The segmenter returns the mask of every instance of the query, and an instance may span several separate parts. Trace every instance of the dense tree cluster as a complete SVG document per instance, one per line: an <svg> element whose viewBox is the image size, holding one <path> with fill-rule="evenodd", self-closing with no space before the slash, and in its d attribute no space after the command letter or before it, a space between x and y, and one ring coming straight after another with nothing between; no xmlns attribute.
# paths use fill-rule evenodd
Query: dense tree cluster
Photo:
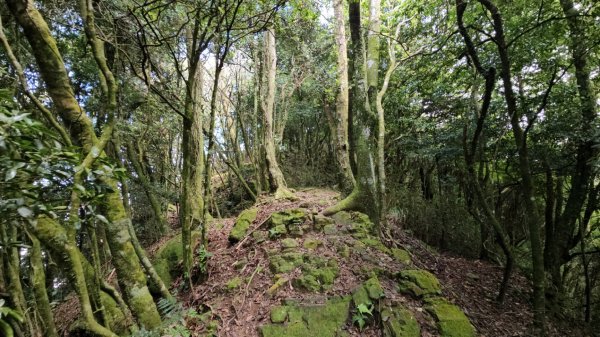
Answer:
<svg viewBox="0 0 600 337"><path fill-rule="evenodd" d="M504 266L504 280L498 280L497 300L502 303L516 268L524 272L532 282L533 331L542 336L549 317L580 322L587 330L600 326L600 124L600 4L595 1L548 0L320 1L250 1L90 0L70 1L4 0L0 6L0 254L0 294L9 313L0 315L0 331L19 336L58 336L51 303L62 301L69 292L76 294L82 316L73 329L104 337L162 328L161 303L177 301L149 259L145 247L172 233L181 233L184 285L188 289L205 280L206 229L212 218L232 214L255 202L264 193L279 199L295 199L293 186L324 186L340 190L344 198L323 213L357 209L372 217L384 242L392 242L406 230L433 246L472 258L489 260ZM115 311L127 318L125 326L114 323Z"/></svg>

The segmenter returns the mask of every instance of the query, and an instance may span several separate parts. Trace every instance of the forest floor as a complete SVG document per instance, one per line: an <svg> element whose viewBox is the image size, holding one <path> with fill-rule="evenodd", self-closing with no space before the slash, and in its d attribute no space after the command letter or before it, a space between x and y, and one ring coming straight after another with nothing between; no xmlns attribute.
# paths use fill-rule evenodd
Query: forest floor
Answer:
<svg viewBox="0 0 600 337"><path fill-rule="evenodd" d="M212 254L208 261L206 279L191 290L182 288L181 278L175 280L171 286L184 308L192 308L201 313L208 313L208 320L188 319L187 324L193 336L207 336L207 320L219 325L213 332L216 336L238 337L269 336L381 336L388 318L384 308L406 308L421 331L400 336L441 336L440 317L431 307L440 301L458 309L458 316L465 315L475 329L475 333L459 334L454 336L504 337L529 336L532 314L529 301L531 288L528 280L516 270L502 306L494 301L502 275L502 267L487 262L462 258L439 252L406 233L395 238L398 248L389 249L368 237L360 237L338 218L330 219L319 215L324 209L339 200L338 192L321 189L305 189L296 191L297 201L276 201L269 197L261 197L255 205L257 213L246 234L239 242L231 243L229 235L236 221L236 217L213 220L208 232L208 251ZM281 324L272 323L276 309L297 307L327 310L331 299L345 298L349 301L350 296L355 296L346 304L345 317L333 333L311 330L310 311L303 309L296 334L289 330L295 324L291 312L286 312ZM267 232L272 213L301 208L309 215L304 224L305 231L299 235L286 235L258 240L253 232ZM366 286L374 276L381 283L382 298L372 301L379 306L373 309L375 315L361 332L351 321L356 317L356 290ZM403 282L399 276L406 270L419 270L431 272L439 281L442 293L433 293L434 300L400 289ZM308 291L296 282L307 272L307 261L327 261L327 266L335 266L335 278L330 285ZM55 309L55 316L64 332L78 317L77 299L71 295ZM274 257L301 254L301 263L282 273L274 269ZM552 337L582 335L572 331L560 330L550 322L548 335ZM174 236L167 237L147 249L152 256ZM334 231L316 227L317 219L329 220ZM408 252L408 258L397 258L396 252ZM348 314L349 303L354 303ZM280 287L273 289L278 280ZM344 246L350 247L342 254ZM291 248L285 244L295 243Z"/></svg>
<svg viewBox="0 0 600 337"><path fill-rule="evenodd" d="M213 255L208 264L208 280L194 288L193 292L180 296L187 306L196 307L203 305L211 310L213 315L219 322L218 336L258 336L259 327L270 324L270 310L291 299L305 303L320 303L335 295L349 295L365 280L360 271L366 261L358 259L345 259L339 255L333 242L324 233L310 233L310 238L324 242L317 249L317 255L337 259L340 270L332 288L317 294L295 288L292 282L286 282L274 296L269 296L268 290L273 284L273 274L269 269L269 255L280 246L279 240L268 240L257 245L251 240L231 245L228 237L236 218L216 219L208 234L209 245L208 249ZM458 305L467 316L476 329L478 336L487 337L528 336L532 314L530 303L530 285L527 279L517 271L513 277L503 306L494 301L502 275L502 267L483 261L466 259L438 252L408 234L398 238L399 247L409 251L413 266L433 273L440 281L443 294L450 302ZM263 225L273 212L296 208L306 208L315 213L319 213L339 199L339 194L330 190L314 189L296 191L297 201L275 201L271 198L260 199L256 206L259 210L250 230ZM439 335L428 314L419 301L396 291L397 285L389 280L381 279L388 301L401 303L411 309L421 326L421 336L435 336ZM345 332L353 336L379 336L382 332L376 323L360 332L349 323ZM378 256L379 262L385 264L387 269L395 272L408 267L383 256ZM548 336L575 336L572 332L559 330L551 324ZM232 288L231 282L237 278L244 280L238 287Z"/></svg>

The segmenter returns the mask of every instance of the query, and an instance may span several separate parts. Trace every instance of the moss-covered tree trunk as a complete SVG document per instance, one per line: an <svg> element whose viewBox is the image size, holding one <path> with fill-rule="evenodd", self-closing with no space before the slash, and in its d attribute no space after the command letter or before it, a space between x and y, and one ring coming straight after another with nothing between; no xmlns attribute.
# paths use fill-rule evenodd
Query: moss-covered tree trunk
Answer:
<svg viewBox="0 0 600 337"><path fill-rule="evenodd" d="M58 337L57 329L56 328L52 311L46 288L46 279L41 251L41 246L39 241L35 236L30 235L31 246L30 261L31 274L34 297L36 302L37 310L40 315L43 335L47 337Z"/></svg>
<svg viewBox="0 0 600 337"><path fill-rule="evenodd" d="M201 97L201 66L198 59L194 60L192 56L190 60L191 67L187 83L185 106L185 117L183 121L182 150L183 159L182 182L183 186L181 198L181 209L180 218L182 230L183 259L184 273L187 283L191 288L191 273L193 265L193 259L191 231L197 227L202 226L204 203L203 196L204 188L203 184L204 172L204 142L202 112L200 103Z"/></svg>
<svg viewBox="0 0 600 337"><path fill-rule="evenodd" d="M98 141L91 121L83 111L76 100L62 57L44 19L31 1L17 0L5 0L9 8L23 30L30 45L46 87L56 109L77 145L81 146L85 155L91 152L96 157L103 155L96 145ZM130 307L143 327L152 328L160 324L160 317L146 284L146 279L132 245L128 230L130 219L126 214L116 181L110 177L103 177L101 181L113 189L106 196L107 217L110 223L106 225L107 237L121 288ZM114 90L116 83L107 67L102 45L97 38L91 41L94 57L99 65L101 84L104 91ZM82 20L89 22L93 17L93 12L90 11L91 3L87 1L81 1ZM86 25L86 34L90 40L89 30L94 27L93 22ZM109 98L109 108L116 104L116 98ZM79 281L86 283L84 279Z"/></svg>
<svg viewBox="0 0 600 337"><path fill-rule="evenodd" d="M263 114L263 143L265 154L265 163L267 168L270 188L271 192L275 194L275 198L294 198L293 193L288 189L282 172L277 161L275 143L274 139L273 120L275 104L275 100L276 82L275 84L277 58L275 40L275 32L273 27L269 27L264 34L263 67L263 72L264 82L262 86L261 107Z"/></svg>
<svg viewBox="0 0 600 337"><path fill-rule="evenodd" d="M335 30L335 38L337 46L337 78L339 86L336 101L336 117L334 121L335 146L338 163L340 170L340 186L342 190L350 190L355 186L355 181L350 162L348 123L349 105L349 92L348 63L345 22L344 15L344 8L342 0L334 0Z"/></svg>
<svg viewBox="0 0 600 337"><path fill-rule="evenodd" d="M349 5L350 26L352 37L352 43L353 67L351 75L351 97L350 106L352 106L354 116L352 120L353 124L348 127L352 130L356 164L356 172L355 176L356 182L352 191L347 197L324 211L325 216L345 210L359 210L369 214L375 223L379 223L379 214L376 201L377 197L376 187L377 183L373 153L373 119L369 114L367 108L367 97L366 93L363 45L360 38L354 38L360 35L360 2L356 0L350 0Z"/></svg>

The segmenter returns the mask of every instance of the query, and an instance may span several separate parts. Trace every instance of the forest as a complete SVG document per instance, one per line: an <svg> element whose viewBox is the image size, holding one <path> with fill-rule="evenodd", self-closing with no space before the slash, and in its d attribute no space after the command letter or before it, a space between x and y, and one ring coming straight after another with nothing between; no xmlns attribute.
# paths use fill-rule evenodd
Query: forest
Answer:
<svg viewBox="0 0 600 337"><path fill-rule="evenodd" d="M2 337L114 336L409 337L600 336L600 3L595 0L69 0L2 0L0 4L0 331Z"/></svg>

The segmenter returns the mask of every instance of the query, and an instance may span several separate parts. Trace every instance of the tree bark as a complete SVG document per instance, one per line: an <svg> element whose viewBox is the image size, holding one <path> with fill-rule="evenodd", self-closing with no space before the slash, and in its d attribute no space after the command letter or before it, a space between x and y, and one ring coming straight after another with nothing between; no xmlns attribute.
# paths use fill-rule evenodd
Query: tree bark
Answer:
<svg viewBox="0 0 600 337"><path fill-rule="evenodd" d="M340 170L340 187L342 191L351 190L356 183L354 177L350 163L350 158L348 134L349 122L348 123L349 103L349 90L347 46L346 39L344 12L343 4L342 0L334 0L335 30L335 38L337 46L337 78L339 86L336 102L335 135L336 140L335 145L338 163Z"/></svg>
<svg viewBox="0 0 600 337"><path fill-rule="evenodd" d="M92 151L97 157L104 153L96 153L98 149L94 149L98 141L91 121L80 107L76 99L60 53L46 23L33 3L29 0L6 0L7 5L21 27L30 45L49 94L57 110L72 136L83 149L85 155ZM102 181L112 188L113 192L107 193L106 200L109 223L106 227L110 247L114 257L113 262L117 270L120 285L133 312L144 327L152 328L160 324L160 317L147 287L145 278L138 259L133 250L127 228L127 224L131 221L126 215L116 182L112 178L104 177ZM108 79L109 74L102 70L101 78ZM95 58L104 57L95 49ZM82 13L84 20L89 20L89 15Z"/></svg>
<svg viewBox="0 0 600 337"><path fill-rule="evenodd" d="M295 199L293 193L288 189L282 172L277 161L274 137L273 124L275 101L276 82L275 84L277 58L275 40L275 32L272 26L264 32L263 69L264 83L262 86L261 103L261 107L263 114L263 143L265 154L265 163L267 168L270 191L274 194L276 199Z"/></svg>

